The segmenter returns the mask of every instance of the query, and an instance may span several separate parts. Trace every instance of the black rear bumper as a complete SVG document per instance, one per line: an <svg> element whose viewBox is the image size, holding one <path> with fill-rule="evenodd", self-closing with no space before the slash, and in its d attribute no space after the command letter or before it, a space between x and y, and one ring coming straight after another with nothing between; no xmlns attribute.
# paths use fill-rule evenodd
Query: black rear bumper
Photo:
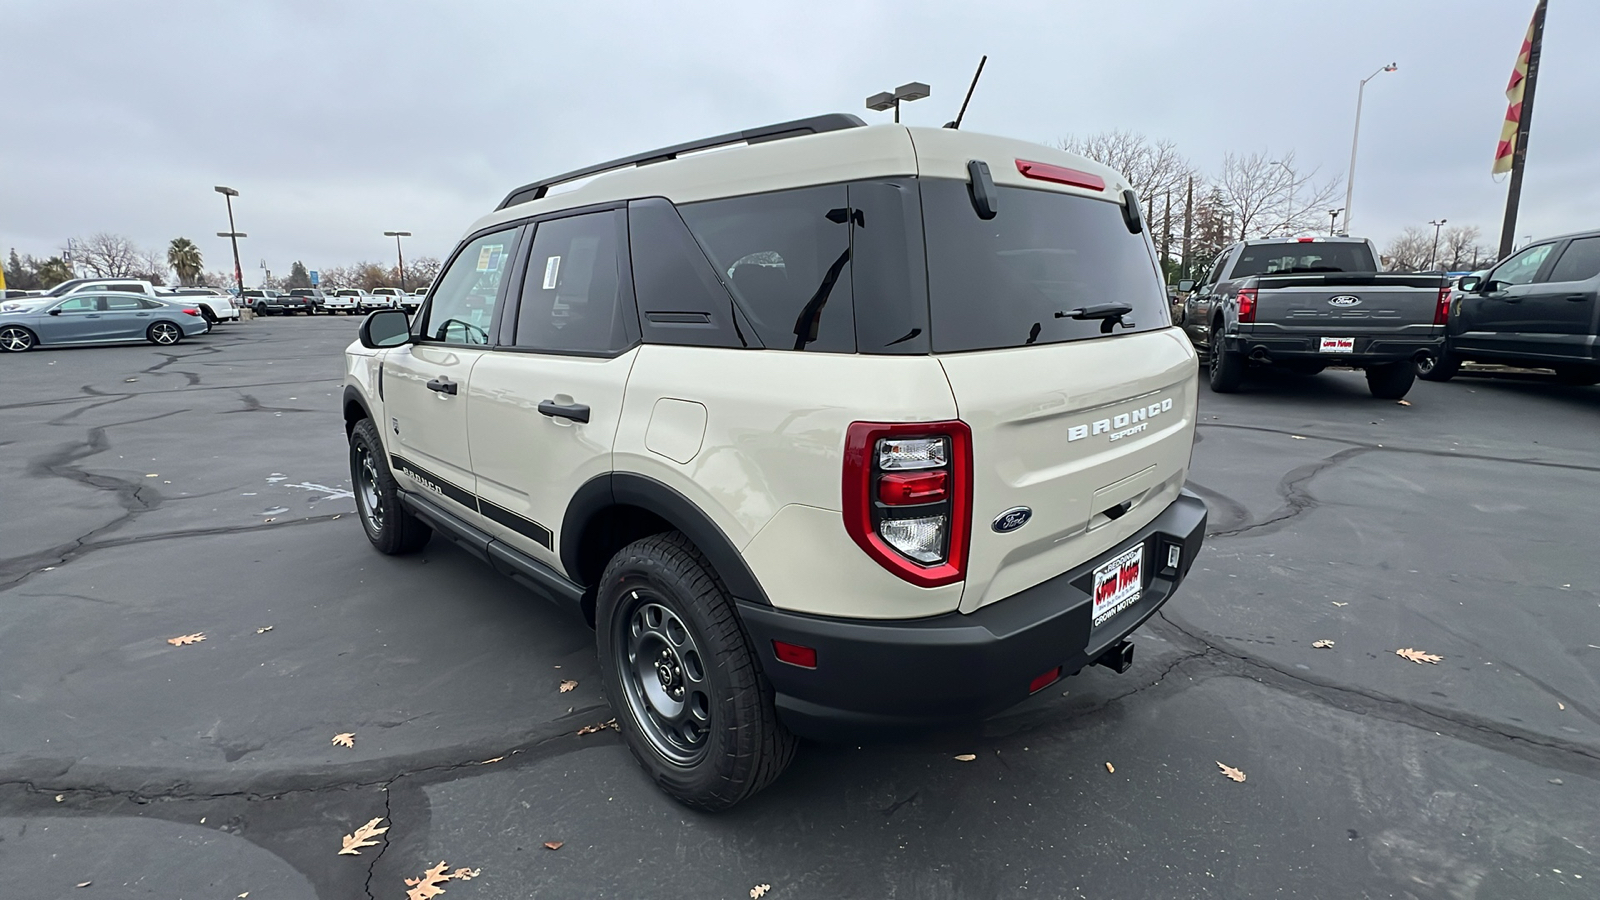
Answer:
<svg viewBox="0 0 1600 900"><path fill-rule="evenodd" d="M1186 491L1143 530L1096 559L971 614L951 613L923 619L882 621L815 617L742 602L738 606L776 693L776 706L785 725L799 735L821 739L857 737L865 730L929 727L984 719L1027 699L1032 681L1060 665L1063 678L1084 669L1139 627L1168 600L1186 575L1203 542L1207 511L1202 499ZM1098 627L1091 625L1092 570L1140 542L1145 542L1143 594L1134 604ZM817 667L809 670L775 659L774 639L816 649ZM1166 565L1173 546L1181 549L1177 567Z"/></svg>
<svg viewBox="0 0 1600 900"><path fill-rule="evenodd" d="M1223 340L1227 350L1263 361L1279 360L1300 362L1313 360L1331 365L1363 365L1416 360L1423 353L1437 357L1445 346L1441 328L1441 336L1429 338L1406 336L1354 335L1354 352L1323 352L1319 349L1321 337L1348 337L1348 334L1338 334L1332 329L1316 335L1284 334L1278 333L1258 335L1245 334L1225 336Z"/></svg>

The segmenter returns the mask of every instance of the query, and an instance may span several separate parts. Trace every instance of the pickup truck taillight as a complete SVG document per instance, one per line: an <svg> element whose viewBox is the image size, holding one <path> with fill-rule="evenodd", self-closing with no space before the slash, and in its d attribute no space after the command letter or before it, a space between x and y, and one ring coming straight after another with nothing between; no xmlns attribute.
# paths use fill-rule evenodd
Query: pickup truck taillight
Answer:
<svg viewBox="0 0 1600 900"><path fill-rule="evenodd" d="M1257 288L1245 288L1238 291L1238 322L1243 323L1253 323L1255 319L1257 296Z"/></svg>
<svg viewBox="0 0 1600 900"><path fill-rule="evenodd" d="M1447 325L1452 293L1450 286L1440 287L1434 319L1434 325Z"/></svg>
<svg viewBox="0 0 1600 900"><path fill-rule="evenodd" d="M848 535L875 561L900 578L918 586L935 587L963 580L971 528L971 431L960 420L931 423L852 423L847 431L843 471L843 518Z"/></svg>

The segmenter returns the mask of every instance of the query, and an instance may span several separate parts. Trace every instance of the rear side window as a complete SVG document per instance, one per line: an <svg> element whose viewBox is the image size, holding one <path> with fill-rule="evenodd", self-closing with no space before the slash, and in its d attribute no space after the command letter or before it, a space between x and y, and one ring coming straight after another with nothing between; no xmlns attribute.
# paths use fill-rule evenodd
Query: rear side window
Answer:
<svg viewBox="0 0 1600 900"><path fill-rule="evenodd" d="M832 185L687 204L679 207L682 217L742 306L761 341L769 348L854 353L856 346L851 281L851 213L846 186Z"/></svg>
<svg viewBox="0 0 1600 900"><path fill-rule="evenodd" d="M1585 281L1600 273L1600 236L1576 239L1570 242L1552 270L1548 280L1552 282L1566 282Z"/></svg>
<svg viewBox="0 0 1600 900"><path fill-rule="evenodd" d="M156 304L145 305L138 297L127 297L107 296L105 302L104 309L110 311L120 311L153 308Z"/></svg>
<svg viewBox="0 0 1600 900"><path fill-rule="evenodd" d="M1377 268L1369 248L1364 242L1297 242L1285 243L1245 245L1229 276L1230 280L1254 276L1281 274L1340 272L1376 272Z"/></svg>
<svg viewBox="0 0 1600 900"><path fill-rule="evenodd" d="M628 210L628 230L632 275L640 326L647 343L736 348L760 346L749 325L739 313L729 292L673 205L664 198L647 198L630 202Z"/></svg>
<svg viewBox="0 0 1600 900"><path fill-rule="evenodd" d="M606 353L622 349L630 344L622 313L624 271L620 257L624 236L622 211L605 211L540 222L535 232L519 302L514 346L551 352Z"/></svg>
<svg viewBox="0 0 1600 900"><path fill-rule="evenodd" d="M1110 333L1124 334L1163 328L1170 324L1165 291L1144 236L1129 233L1117 203L1054 192L1012 187L998 187L997 216L987 222L975 215L965 182L929 179L922 186L933 352L956 352L1025 346L1102 337L1102 320L1070 318L1073 310L1111 303L1125 303L1134 307Z"/></svg>

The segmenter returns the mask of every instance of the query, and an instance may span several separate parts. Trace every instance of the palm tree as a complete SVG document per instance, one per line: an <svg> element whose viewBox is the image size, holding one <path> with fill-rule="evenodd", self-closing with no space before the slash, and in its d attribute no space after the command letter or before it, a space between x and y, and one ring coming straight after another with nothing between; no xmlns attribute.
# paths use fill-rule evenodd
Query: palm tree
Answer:
<svg viewBox="0 0 1600 900"><path fill-rule="evenodd" d="M172 239L167 252L167 261L177 274L181 285L192 285L197 282L203 270L203 264L201 252L193 242L183 237Z"/></svg>

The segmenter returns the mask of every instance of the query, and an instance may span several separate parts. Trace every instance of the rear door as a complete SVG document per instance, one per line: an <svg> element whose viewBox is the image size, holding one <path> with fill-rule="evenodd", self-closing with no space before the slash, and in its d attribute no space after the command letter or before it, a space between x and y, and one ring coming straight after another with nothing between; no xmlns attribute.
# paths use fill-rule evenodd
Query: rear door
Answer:
<svg viewBox="0 0 1600 900"><path fill-rule="evenodd" d="M1130 234L1116 202L1044 190L999 186L998 214L990 221L978 220L962 182L926 181L922 189L927 249L932 345L950 383L961 419L972 429L973 514L963 611L995 602L1106 553L1134 534L1174 500L1184 483L1193 439L1197 367L1190 343L1170 322L1164 289L1146 236ZM1122 303L1133 309L1119 318L1086 317L1095 305ZM1021 507L1032 513L1024 526L1010 531L1006 516Z"/></svg>
<svg viewBox="0 0 1600 900"><path fill-rule="evenodd" d="M1573 239L1553 252L1554 264L1527 287L1522 302L1522 318L1525 325L1513 338L1516 351L1531 358L1590 361L1593 357L1594 320L1600 284L1600 236Z"/></svg>
<svg viewBox="0 0 1600 900"><path fill-rule="evenodd" d="M104 296L102 316L107 338L126 339L143 339L150 324L155 321L156 312L164 308L161 304L132 295L113 295ZM185 298L178 298L176 302L183 303ZM172 310L182 316L181 311Z"/></svg>

